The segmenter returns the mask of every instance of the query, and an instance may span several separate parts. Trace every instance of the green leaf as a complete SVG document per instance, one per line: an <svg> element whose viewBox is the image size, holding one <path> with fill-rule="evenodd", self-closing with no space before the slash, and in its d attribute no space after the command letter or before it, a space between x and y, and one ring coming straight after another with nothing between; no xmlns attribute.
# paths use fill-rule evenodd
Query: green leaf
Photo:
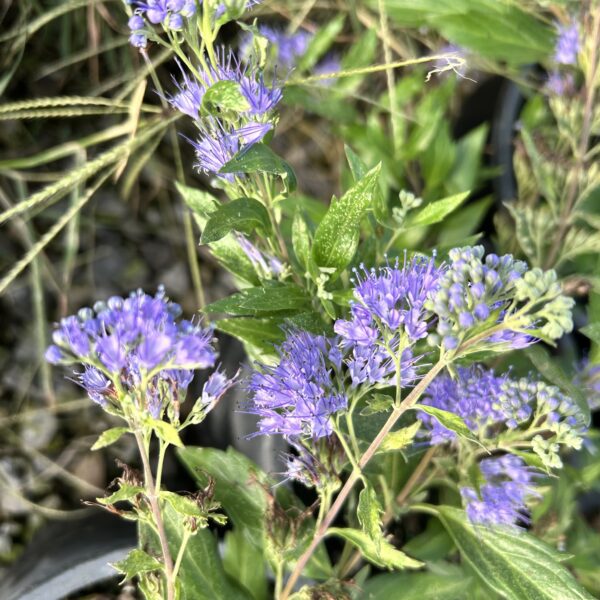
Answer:
<svg viewBox="0 0 600 600"><path fill-rule="evenodd" d="M215 498L224 507L235 526L241 529L255 548L263 548L263 522L267 504L267 497L265 489L268 479L252 461L230 447L225 451L209 448L186 447L178 451L178 456L201 488L208 483L207 475L215 480Z"/></svg>
<svg viewBox="0 0 600 600"><path fill-rule="evenodd" d="M421 422L418 420L410 426L394 431L389 432L385 437L379 449L379 452L391 452L400 450L412 443L416 434L421 426Z"/></svg>
<svg viewBox="0 0 600 600"><path fill-rule="evenodd" d="M581 332L593 342L596 344L600 344L600 321L595 323L591 323L585 326L580 328L579 331Z"/></svg>
<svg viewBox="0 0 600 600"><path fill-rule="evenodd" d="M559 562L566 557L526 532L505 528L474 527L467 519L464 511L450 506L441 506L435 508L442 522L454 540L463 558L469 563L485 585L502 597L511 600L589 600L593 598Z"/></svg>
<svg viewBox="0 0 600 600"><path fill-rule="evenodd" d="M219 81L209 87L206 91L202 99L202 108L210 114L217 114L224 111L244 112L250 108L247 98L243 94L237 81L225 80Z"/></svg>
<svg viewBox="0 0 600 600"><path fill-rule="evenodd" d="M100 504L107 505L111 505L117 502L124 501L129 501L139 494L144 493L144 488L140 486L136 486L123 482L119 484L119 489L107 497L101 498L97 498L97 500Z"/></svg>
<svg viewBox="0 0 600 600"><path fill-rule="evenodd" d="M379 184L374 188L372 204L374 214L379 223L387 227L390 226L389 216L385 200ZM348 145L344 146L346 156L355 182L356 182L366 175L368 169L366 165L362 160Z"/></svg>
<svg viewBox="0 0 600 600"><path fill-rule="evenodd" d="M258 552L243 534L239 528L225 533L225 546L223 560L225 571L247 589L255 600L268 600L268 584L266 574L266 563L262 554Z"/></svg>
<svg viewBox="0 0 600 600"><path fill-rule="evenodd" d="M132 579L141 573L156 571L162 571L162 563L141 549L135 549L130 552L126 558L113 564L114 568L125 576L125 580Z"/></svg>
<svg viewBox="0 0 600 600"><path fill-rule="evenodd" d="M395 569L416 568L422 567L423 563L412 558L397 549L384 539L380 539L380 547L378 548L375 542L363 531L350 528L334 528L328 528L327 535L336 535L348 541L358 548L365 559L377 566L383 568Z"/></svg>
<svg viewBox="0 0 600 600"><path fill-rule="evenodd" d="M324 26L320 28L310 41L305 51L302 55L298 63L298 71L307 71L313 67L317 62L327 51L335 40L337 36L341 31L344 25L345 15L341 14L331 20Z"/></svg>
<svg viewBox="0 0 600 600"><path fill-rule="evenodd" d="M94 451L108 446L114 443L120 439L123 435L129 431L127 427L114 427L104 431L98 438L91 448L92 451Z"/></svg>
<svg viewBox="0 0 600 600"><path fill-rule="evenodd" d="M282 179L287 189L290 193L296 189L297 183L295 175L290 165L274 153L269 147L262 143L257 143L239 152L227 163L221 168L220 173L226 174L264 172L279 175Z"/></svg>
<svg viewBox="0 0 600 600"><path fill-rule="evenodd" d="M259 280L254 266L242 249L233 235L228 235L216 242L209 244L210 251L225 269L246 283L257 286ZM203 230L211 214L219 208L220 204L211 194L205 191L196 189L177 183L176 187L186 203L192 211L199 228Z"/></svg>
<svg viewBox="0 0 600 600"><path fill-rule="evenodd" d="M310 235L307 223L301 214L299 210L297 210L294 216L292 227L292 244L295 255L302 268L307 272L309 268L310 252Z"/></svg>
<svg viewBox="0 0 600 600"><path fill-rule="evenodd" d="M571 380L564 372L557 360L553 359L547 350L540 344L536 344L525 349L525 354L540 373L553 384L561 389L575 401L584 416L586 425L589 425L591 417L589 405L586 397L583 391L573 384Z"/></svg>
<svg viewBox="0 0 600 600"><path fill-rule="evenodd" d="M211 313L224 313L241 316L280 311L291 311L306 308L310 303L309 299L301 288L293 284L275 283L264 287L256 287L243 290L223 299L210 304L204 308L204 312Z"/></svg>
<svg viewBox="0 0 600 600"><path fill-rule="evenodd" d="M460 568L453 565L444 565L444 573L431 572L417 573L389 573L377 575L367 580L359 596L359 600L392 600L397 598L401 600L466 600L466 590L470 589L473 580ZM398 597L399 590L403 591Z"/></svg>
<svg viewBox="0 0 600 600"><path fill-rule="evenodd" d="M222 319L215 322L216 329L232 336L247 344L259 348L261 352L268 354L275 354L274 346L283 341L284 335L281 327L282 321L268 318L240 317L228 319Z"/></svg>
<svg viewBox="0 0 600 600"><path fill-rule="evenodd" d="M177 430L172 424L165 421L155 419L151 419L148 424L149 424L157 436L162 440L177 447L182 448L183 444L180 438Z"/></svg>
<svg viewBox="0 0 600 600"><path fill-rule="evenodd" d="M181 589L181 600L251 600L250 594L229 578L225 572L219 553L216 538L209 529L201 529L189 538L188 544L182 560L178 578ZM182 541L184 530L184 521L180 513L176 512L168 503L164 505L163 516L170 550L173 557L177 556Z"/></svg>
<svg viewBox="0 0 600 600"><path fill-rule="evenodd" d="M374 193L376 189L381 168L381 163L372 169L351 188L336 202L332 201L328 211L316 230L312 251L313 258L319 267L334 268L339 273L352 261L358 245L360 223L366 212L371 206Z"/></svg>
<svg viewBox="0 0 600 600"><path fill-rule="evenodd" d="M463 192L426 205L423 209L418 212L410 221L409 226L420 226L431 225L442 221L448 215L460 206L471 192Z"/></svg>
<svg viewBox="0 0 600 600"><path fill-rule="evenodd" d="M473 439L474 435L467 426L461 417L451 412L427 405L421 404L417 404L414 408L422 411L432 416L444 427L454 432L461 437L468 439Z"/></svg>
<svg viewBox="0 0 600 600"><path fill-rule="evenodd" d="M379 413L390 411L394 404L394 398L389 395L378 393L374 393L372 396L366 399L367 406L360 411L360 416L368 416Z"/></svg>
<svg viewBox="0 0 600 600"><path fill-rule="evenodd" d="M240 198L221 206L210 215L201 236L201 243L206 244L220 240L233 230L245 233L251 233L258 229L268 234L271 230L271 223L269 215L264 205L258 201L250 198Z"/></svg>
<svg viewBox="0 0 600 600"><path fill-rule="evenodd" d="M193 517L202 520L206 520L208 515L200 509L197 503L190 498L170 491L160 491L160 498L169 504L176 512L185 517Z"/></svg>
<svg viewBox="0 0 600 600"><path fill-rule="evenodd" d="M363 531L374 543L374 547L379 557L382 541L383 541L381 517L383 510L380 504L375 491L371 484L365 481L365 487L360 491L357 509L357 517Z"/></svg>

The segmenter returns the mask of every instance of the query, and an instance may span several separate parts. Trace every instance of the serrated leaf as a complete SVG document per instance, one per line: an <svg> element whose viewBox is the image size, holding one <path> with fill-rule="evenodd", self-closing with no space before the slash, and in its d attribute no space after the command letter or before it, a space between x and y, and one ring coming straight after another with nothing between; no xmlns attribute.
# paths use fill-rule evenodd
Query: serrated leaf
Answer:
<svg viewBox="0 0 600 600"><path fill-rule="evenodd" d="M374 549L379 554L383 540L381 517L383 510L374 489L369 482L365 482L365 487L360 491L357 509L357 517L364 533L368 535L374 543Z"/></svg>
<svg viewBox="0 0 600 600"><path fill-rule="evenodd" d="M276 283L268 286L249 288L236 293L228 297L210 304L203 309L206 313L225 313L239 316L282 311L290 311L305 308L310 304L310 300L301 288L293 284Z"/></svg>
<svg viewBox="0 0 600 600"><path fill-rule="evenodd" d="M389 395L378 393L374 393L372 396L366 399L367 406L360 411L360 416L368 416L383 412L387 412L394 406L394 398Z"/></svg>
<svg viewBox="0 0 600 600"><path fill-rule="evenodd" d="M421 422L417 419L412 425L398 430L389 432L385 437L378 451L381 452L391 452L400 450L411 444L414 438L421 426Z"/></svg>
<svg viewBox="0 0 600 600"><path fill-rule="evenodd" d="M162 570L163 566L157 559L140 549L133 549L124 560L114 563L113 564L114 568L124 575L126 579L132 579L139 574L149 572Z"/></svg>
<svg viewBox="0 0 600 600"><path fill-rule="evenodd" d="M202 108L210 114L215 114L224 111L244 112L250 108L249 102L242 92L238 82L230 80L218 81L207 89L202 98Z"/></svg>
<svg viewBox="0 0 600 600"><path fill-rule="evenodd" d="M180 438L177 430L172 424L162 420L152 419L149 423L157 436L164 441L177 447L182 448L183 444Z"/></svg>
<svg viewBox="0 0 600 600"><path fill-rule="evenodd" d="M233 230L245 233L251 233L258 229L267 234L271 231L271 223L269 215L264 205L258 201L250 198L240 198L218 207L209 217L201 236L201 243L206 244L220 240Z"/></svg>
<svg viewBox="0 0 600 600"><path fill-rule="evenodd" d="M383 568L394 569L419 568L425 564L410 557L390 544L387 540L382 539L378 549L377 546L370 536L363 531L350 528L329 528L326 535L336 535L348 541L358 548L365 559L377 566Z"/></svg>
<svg viewBox="0 0 600 600"><path fill-rule="evenodd" d="M222 319L215 322L216 329L232 336L243 342L259 348L264 353L271 354L275 353L274 346L283 341L284 335L281 326L281 321L277 321L267 318L241 317Z"/></svg>
<svg viewBox="0 0 600 600"><path fill-rule="evenodd" d="M139 494L144 493L144 488L140 486L136 486L123 482L121 482L117 491L106 497L102 498L97 498L97 500L100 504L107 505L111 505L117 502L124 501L129 501Z"/></svg>
<svg viewBox="0 0 600 600"><path fill-rule="evenodd" d="M390 227L391 225L384 196L379 185L374 188L372 204L373 208L373 212L378 222L386 227ZM348 163L355 182L359 180L367 174L368 170L366 165L362 160L349 146L345 145L344 148Z"/></svg>
<svg viewBox="0 0 600 600"><path fill-rule="evenodd" d="M553 359L549 353L542 345L538 343L529 347L524 350L525 354L540 373L553 384L561 389L575 401L583 415L586 424L589 425L591 417L589 405L586 397L583 391L573 384L571 380L564 372L558 361Z"/></svg>
<svg viewBox="0 0 600 600"><path fill-rule="evenodd" d="M114 443L120 439L123 435L129 431L127 427L114 427L104 431L98 438L91 448L92 451L94 451L108 446Z"/></svg>
<svg viewBox="0 0 600 600"><path fill-rule="evenodd" d="M431 406L423 404L417 404L414 408L422 411L432 416L445 428L452 431L461 437L468 439L473 439L474 435L467 426L461 417L460 417L454 413Z"/></svg>
<svg viewBox="0 0 600 600"><path fill-rule="evenodd" d="M336 202L332 202L326 214L316 230L312 250L312 255L315 262L319 267L333 268L339 273L352 261L358 245L360 223L367 210L371 207L381 168L381 163L371 170L351 188Z"/></svg>
<svg viewBox="0 0 600 600"><path fill-rule="evenodd" d="M440 506L435 508L442 522L452 537L462 556L472 567L483 583L502 597L511 600L589 600L593 598L574 578L568 570L558 562L566 557L526 532L508 528L474 527L467 519L464 511L450 506Z"/></svg>
<svg viewBox="0 0 600 600"><path fill-rule="evenodd" d="M295 175L290 165L278 156L267 146L263 143L256 143L249 147L244 149L236 154L232 159L221 168L220 173L226 174L264 172L279 175L282 179L287 189L290 193L296 189L297 183Z"/></svg>
<svg viewBox="0 0 600 600"><path fill-rule="evenodd" d="M441 222L444 218L458 208L470 194L470 192L464 192L431 203L427 205L417 213L409 222L409 227L430 225Z"/></svg>
<svg viewBox="0 0 600 600"><path fill-rule="evenodd" d="M172 507L174 511L185 517L192 517L206 520L207 516L200 508L197 503L190 498L173 492L165 491L160 491L160 498L166 502Z"/></svg>

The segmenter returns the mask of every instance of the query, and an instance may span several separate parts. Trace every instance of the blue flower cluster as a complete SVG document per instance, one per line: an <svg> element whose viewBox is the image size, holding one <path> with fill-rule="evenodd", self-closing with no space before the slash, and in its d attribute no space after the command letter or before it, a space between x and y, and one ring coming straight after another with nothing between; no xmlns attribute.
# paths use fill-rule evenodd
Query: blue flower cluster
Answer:
<svg viewBox="0 0 600 600"><path fill-rule="evenodd" d="M455 380L447 375L437 377L428 388L422 403L459 415L470 430L481 440L523 427L526 437L533 436L531 446L547 468L558 468L562 466L558 451L561 445L580 450L587 427L584 414L575 401L561 392L558 388L530 378L513 379L506 375L496 376L493 371L479 366L468 368L459 368ZM433 417L427 414L418 416L426 426L432 444L439 444L456 439L456 434L442 425Z"/></svg>
<svg viewBox="0 0 600 600"><path fill-rule="evenodd" d="M191 142L196 152L198 169L209 174L217 175L229 181L233 181L233 175L219 175L219 171L239 151L261 141L268 132L273 129L276 118L274 110L282 97L282 91L276 84L266 85L261 71L249 65L242 65L230 50L227 54L223 49L218 58L218 64L207 71L200 70L191 75L184 72L182 80L176 84L179 92L167 99L173 107L194 119L200 133L197 140ZM201 114L202 103L207 90L219 82L232 82L237 84L241 101L245 104L244 108L226 115L208 116Z"/></svg>
<svg viewBox="0 0 600 600"><path fill-rule="evenodd" d="M440 272L432 259L417 257L408 262L406 258L401 269L397 261L395 265L367 271L363 268L363 276L356 271L354 294L355 300L351 305L351 319L335 321L334 331L340 335L344 349L350 352L347 361L353 384L368 383L388 383L396 377L395 357L400 354L400 362L402 383L408 385L415 380L414 359L411 347L417 340L425 338L428 332L428 318L432 315L426 308L426 303L438 289Z"/></svg>
<svg viewBox="0 0 600 600"><path fill-rule="evenodd" d="M252 375L249 384L249 390L252 394L252 400L248 407L248 411L259 416L259 434L281 434L292 441L309 438L315 440L329 435L333 432L331 416L337 412L347 407L347 397L338 387L343 378L339 375L342 364L342 356L335 342L323 336L301 331L290 332L285 342L277 349L280 355L280 363L273 367L262 365L262 371L255 371Z"/></svg>
<svg viewBox="0 0 600 600"><path fill-rule="evenodd" d="M512 527L516 526L519 522L527 523L528 519L526 502L531 498L540 496L533 486L537 471L526 465L522 459L513 455L508 454L502 456L482 460L479 465L484 482L480 487L478 492L474 487L461 487L461 495L466 506L466 513L471 522L485 526L502 525Z"/></svg>
<svg viewBox="0 0 600 600"><path fill-rule="evenodd" d="M181 312L180 307L166 298L164 289L160 288L154 298L138 290L126 298L112 297L106 303L98 302L94 307L81 309L78 314L63 319L53 333L53 344L46 350L46 359L53 364L82 364L84 371L76 374L77 380L86 390L91 400L104 407L120 411L120 404L125 395L138 399L144 405L137 408L145 409L155 418L159 418L166 407L173 401L182 401L196 370L215 366L217 354L212 344L212 330L186 320L176 321ZM223 374L217 370L205 385L201 402L208 409L230 385Z"/></svg>
<svg viewBox="0 0 600 600"><path fill-rule="evenodd" d="M449 252L450 262L440 279L439 288L428 306L439 317L437 331L445 348L449 350L456 349L462 339L484 322L491 318L500 321L514 294L516 280L520 279L527 269L527 263L514 260L511 255L498 256L491 253L484 257L484 246L475 247L455 248ZM531 337L521 333L505 330L489 338L490 343L507 343L516 348L521 348L532 342Z"/></svg>

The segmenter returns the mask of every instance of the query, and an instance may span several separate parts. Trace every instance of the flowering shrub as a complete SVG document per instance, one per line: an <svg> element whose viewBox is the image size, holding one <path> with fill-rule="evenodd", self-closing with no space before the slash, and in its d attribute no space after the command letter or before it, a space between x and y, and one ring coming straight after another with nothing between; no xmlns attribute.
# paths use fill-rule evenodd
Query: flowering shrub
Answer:
<svg viewBox="0 0 600 600"><path fill-rule="evenodd" d="M200 229L202 250L230 276L234 292L205 306L200 284L200 315L182 318L182 310L160 286L154 297L140 290L86 307L56 323L45 360L60 367L115 424L102 433L92 449L105 448L125 436L134 440L143 472L127 467L97 504L138 524L139 547L113 566L149 599L382 598L415 598L418 590L448 586L448 598L464 597L465 580L473 583L473 597L538 598L591 598L583 584L561 562L565 557L554 548L564 531L552 537L539 521L554 481L568 481L574 454L592 443L589 409L598 405L598 323L582 330L595 344L573 377L564 376L543 346L565 343L574 330L572 280L590 264L568 268L583 248L597 248L582 208L600 184L594 167L583 177L595 124L592 115L600 42L600 13L594 13L595 42L585 43L588 20L565 19L539 33L547 74L538 86L557 116L560 131L557 152L576 147L576 166L560 172L567 200L559 200L552 174L543 168L527 123L518 132L531 160L515 154L516 176L522 181L529 168L541 187L546 225L531 208L531 197L508 204L515 224L514 240L498 229L497 239L479 241L477 230L456 220L457 235L444 235L446 220L453 219L479 180L444 164L476 163L470 151L484 147L486 132L452 147L447 123L431 135L426 124L444 121L438 103L452 95L452 76L467 78L470 52L455 41L443 51L392 63L389 24L403 15L402 3L378 3L385 65L347 68L348 56L329 49L344 26L339 18L315 31L264 22L261 2L241 0L135 0L122 3L132 48L146 64L163 111L128 142L123 157L169 127L176 127L196 162L183 161L175 134L172 141L179 194ZM297 194L297 174L270 145L287 106L303 106L336 119L358 75L385 70L388 90L379 103L390 107L391 147L376 112L367 114L364 128L340 120L338 129L359 144L345 147L343 192L326 207ZM285 445L279 472L267 473L237 451L184 446L184 429L200 424L235 385L244 391L244 401L227 409L252 415L256 425L249 438L275 437ZM443 77L438 97L419 99L414 125L399 120L403 98L414 94L409 83L394 82L393 68L422 64ZM229 373L218 364L216 331L238 338L250 359L246 373ZM163 466L171 446L198 486L194 492L170 491L163 483ZM554 96L573 95L583 77L587 92L584 116L573 118ZM152 52L165 50L170 77L164 87L153 68ZM569 119L584 126L581 145L566 143ZM185 185L185 175L193 172L206 181L205 190ZM426 181L416 193L405 191L422 173ZM195 376L203 381L196 398L190 398ZM16 204L0 220L26 211ZM398 174L389 155L407 170ZM543 233L555 230L554 247ZM524 23L531 16L515 8Z"/></svg>

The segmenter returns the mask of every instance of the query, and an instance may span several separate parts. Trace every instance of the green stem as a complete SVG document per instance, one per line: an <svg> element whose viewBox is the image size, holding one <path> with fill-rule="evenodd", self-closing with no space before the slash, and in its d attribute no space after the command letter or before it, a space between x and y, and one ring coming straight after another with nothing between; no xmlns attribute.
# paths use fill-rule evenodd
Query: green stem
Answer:
<svg viewBox="0 0 600 600"><path fill-rule="evenodd" d="M155 495L159 495L161 487L162 473L165 454L168 446L168 442L164 442L163 440L159 440L159 453L157 465L155 487Z"/></svg>
<svg viewBox="0 0 600 600"><path fill-rule="evenodd" d="M191 532L186 528L184 526L184 532L180 547L178 553L173 570L173 577L174 581L176 580L187 545L189 540L191 536Z"/></svg>
<svg viewBox="0 0 600 600"><path fill-rule="evenodd" d="M175 584L173 559L170 553L165 527L161 512L148 454L149 440L148 436L143 436L134 423L131 428L134 433L143 466L144 474L144 478L145 494L149 502L160 544L163 558L165 578L166 582L167 600L175 600Z"/></svg>

